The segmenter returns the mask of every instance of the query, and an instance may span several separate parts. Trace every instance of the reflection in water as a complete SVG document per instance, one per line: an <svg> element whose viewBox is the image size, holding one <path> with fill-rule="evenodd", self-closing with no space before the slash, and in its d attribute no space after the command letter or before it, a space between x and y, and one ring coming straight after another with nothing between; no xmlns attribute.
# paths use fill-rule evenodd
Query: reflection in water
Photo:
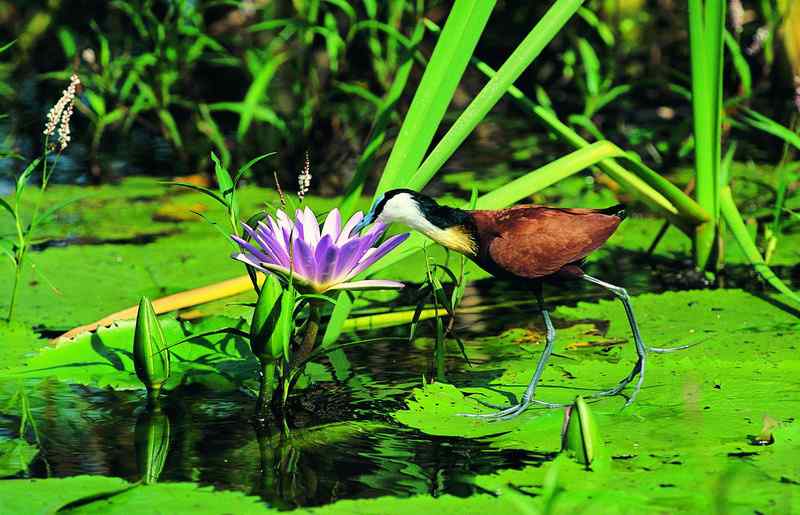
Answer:
<svg viewBox="0 0 800 515"><path fill-rule="evenodd" d="M136 421L134 434L137 465L141 480L145 484L151 484L157 482L164 468L170 446L171 425L169 418L163 411L159 402L148 402L147 406L139 415Z"/></svg>

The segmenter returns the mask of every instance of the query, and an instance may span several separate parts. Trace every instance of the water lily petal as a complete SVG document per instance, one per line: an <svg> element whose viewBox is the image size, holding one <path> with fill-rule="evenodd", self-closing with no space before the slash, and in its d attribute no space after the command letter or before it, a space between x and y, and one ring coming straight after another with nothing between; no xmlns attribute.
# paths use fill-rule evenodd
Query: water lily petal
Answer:
<svg viewBox="0 0 800 515"><path fill-rule="evenodd" d="M230 256L236 260L251 266L261 271L266 272L265 267L261 266L261 262L255 257L252 255L239 252L241 253L234 253Z"/></svg>
<svg viewBox="0 0 800 515"><path fill-rule="evenodd" d="M403 283L389 280L363 280L359 281L340 283L329 288L329 290L355 290L378 289L397 289L406 287Z"/></svg>
<svg viewBox="0 0 800 515"><path fill-rule="evenodd" d="M299 208L296 213L297 219L297 227L299 231L301 228L301 237L312 249L315 248L320 238L320 230L318 222L313 212L307 207L302 212Z"/></svg>
<svg viewBox="0 0 800 515"><path fill-rule="evenodd" d="M304 278L310 282L313 282L316 275L316 269L313 249L302 239L296 238L293 243L293 261L294 269L297 275Z"/></svg>
<svg viewBox="0 0 800 515"><path fill-rule="evenodd" d="M352 239L339 248L335 265L329 281L338 281L345 280L349 272L359 261L363 257L364 251L361 247L363 242L358 239Z"/></svg>
<svg viewBox="0 0 800 515"><path fill-rule="evenodd" d="M273 257L266 253L249 242L235 235L231 235L231 239L237 243L240 247L243 252L247 252L260 262L263 261L271 261Z"/></svg>
<svg viewBox="0 0 800 515"><path fill-rule="evenodd" d="M362 220L364 215L361 211L358 211L350 218L343 228L336 242L340 247L352 239L351 234L350 234L355 226Z"/></svg>
<svg viewBox="0 0 800 515"><path fill-rule="evenodd" d="M276 216L279 224L282 229L287 229L291 230L294 226L294 224L285 212L279 209L276 212Z"/></svg>
<svg viewBox="0 0 800 515"><path fill-rule="evenodd" d="M356 266L352 269L348 275L348 279L365 270L398 246L410 236L410 233L403 233L389 238L381 244L378 248L370 249L371 251L365 255Z"/></svg>
<svg viewBox="0 0 800 515"><path fill-rule="evenodd" d="M334 208L327 216L322 229L322 235L330 235L333 242L337 239L341 230L341 215L338 208Z"/></svg>
<svg viewBox="0 0 800 515"><path fill-rule="evenodd" d="M372 247L381 237L388 226L384 223L379 221L374 224L367 233L360 237L364 243L365 247L368 248Z"/></svg>
<svg viewBox="0 0 800 515"><path fill-rule="evenodd" d="M331 279L336 263L336 258L338 253L338 249L333 243L333 237L329 234L325 234L318 243L315 252L315 261L316 265L315 276L315 280L319 283L327 283Z"/></svg>
<svg viewBox="0 0 800 515"><path fill-rule="evenodd" d="M266 250L271 251L275 258L274 263L288 268L290 259L288 249L283 239L282 234L276 237L275 233L270 231L266 224L260 222L256 234L257 242Z"/></svg>
<svg viewBox="0 0 800 515"><path fill-rule="evenodd" d="M274 273L283 277L288 282L290 279L295 287L312 287L313 283L306 278L298 275L296 272L292 273L289 269L276 265L268 264L264 264L264 271L267 273Z"/></svg>
<svg viewBox="0 0 800 515"><path fill-rule="evenodd" d="M259 230L255 230L246 224L242 223L243 228L250 237L252 242L258 245L259 251L265 255L258 258L263 261L280 263L281 259L269 246L265 244L264 240ZM242 246L242 239L232 235L233 239ZM250 242L244 241L245 245L253 246ZM249 250L249 247L245 246L244 248Z"/></svg>

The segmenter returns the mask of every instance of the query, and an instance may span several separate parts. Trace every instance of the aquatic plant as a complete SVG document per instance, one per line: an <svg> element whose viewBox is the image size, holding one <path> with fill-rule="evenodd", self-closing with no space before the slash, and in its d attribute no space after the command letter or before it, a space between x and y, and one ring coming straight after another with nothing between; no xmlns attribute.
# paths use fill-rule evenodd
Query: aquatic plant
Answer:
<svg viewBox="0 0 800 515"><path fill-rule="evenodd" d="M261 364L261 384L259 394L259 411L263 413L268 400L284 405L290 388L293 364L302 364L315 349L320 325L319 301L326 300L335 304L335 300L319 295L328 291L402 288L404 284L396 281L371 279L353 280L408 238L408 233L391 236L381 244L377 244L386 229L385 225L379 223L363 236L352 231L364 217L359 211L343 225L339 210L335 209L328 214L321 229L317 219L310 208L296 209L296 216L293 221L279 208L274 218L269 215L254 228L247 224L242 224L249 240L235 235L230 236L241 248L231 257L268 276L261 287L251 323L250 336L251 347ZM301 340L295 344L292 340L296 325L294 314L304 304L308 305L308 315ZM300 178L301 193L305 189L310 177L306 169ZM284 385L280 391L275 390L276 383Z"/></svg>
<svg viewBox="0 0 800 515"><path fill-rule="evenodd" d="M164 333L157 318L151 302L147 297L141 297L137 315L133 343L133 355L135 368L137 376L147 389L149 400L156 401L162 386L169 378L171 369L170 355Z"/></svg>
<svg viewBox="0 0 800 515"><path fill-rule="evenodd" d="M379 288L400 288L404 285L396 281L384 280L352 280L398 246L409 237L408 233L391 236L382 243L375 246L387 228L384 224L378 224L363 235L352 233L353 228L364 218L361 212L354 214L342 227L342 219L338 209L333 209L327 216L321 230L315 214L307 207L296 211L295 219L291 220L282 210L277 210L275 218L267 216L268 223L261 222L254 228L243 223L244 229L254 244L236 235L231 236L240 246L241 252L234 254L234 258L264 273L277 273L287 281L292 280L300 291L321 293L332 290L358 290Z"/></svg>
<svg viewBox="0 0 800 515"><path fill-rule="evenodd" d="M81 84L79 77L74 74L70 78L70 83L54 106L49 111L43 132L44 140L42 157L32 160L15 182L15 190L11 204L0 197L0 206L10 214L14 221L16 241L11 241L11 250L0 244L0 249L11 261L15 270L6 320L12 321L21 277L26 257L37 228L68 203L58 204L41 213L41 200L59 159L71 141L70 123L73 112L73 107L78 90ZM27 226L23 218L23 203L24 193L33 174L41 162L42 168L39 195L35 203ZM56 157L50 165L51 152L56 152ZM55 137L56 143L51 143L51 137Z"/></svg>

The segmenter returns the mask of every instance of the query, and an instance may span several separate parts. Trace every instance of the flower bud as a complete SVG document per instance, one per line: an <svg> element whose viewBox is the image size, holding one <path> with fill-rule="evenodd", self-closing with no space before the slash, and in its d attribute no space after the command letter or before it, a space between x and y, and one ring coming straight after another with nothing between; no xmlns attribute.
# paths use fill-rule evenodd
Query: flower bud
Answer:
<svg viewBox="0 0 800 515"><path fill-rule="evenodd" d="M170 376L170 356L165 337L150 300L146 297L141 297L136 322L133 350L134 363L137 376L148 390L149 395L157 395L162 385Z"/></svg>
<svg viewBox="0 0 800 515"><path fill-rule="evenodd" d="M595 459L599 457L602 445L597 427L588 405L582 397L577 396L574 403L565 410L565 418L562 430L562 449L579 462L589 467Z"/></svg>
<svg viewBox="0 0 800 515"><path fill-rule="evenodd" d="M293 325L294 291L283 286L274 274L267 274L258 299L253 315L250 328L250 341L252 350L262 363L274 361L283 356L288 360L289 348Z"/></svg>

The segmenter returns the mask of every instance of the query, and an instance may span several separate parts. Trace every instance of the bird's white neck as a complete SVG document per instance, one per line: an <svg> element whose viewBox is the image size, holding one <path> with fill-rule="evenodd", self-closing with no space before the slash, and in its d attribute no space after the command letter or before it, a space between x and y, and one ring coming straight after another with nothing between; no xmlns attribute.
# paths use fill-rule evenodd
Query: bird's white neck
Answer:
<svg viewBox="0 0 800 515"><path fill-rule="evenodd" d="M380 217L386 223L399 223L407 226L423 234L429 238L445 247L469 256L477 256L477 243L470 232L456 216L451 221L449 215L451 211L455 215L461 211L437 205L431 201L432 206L421 207L418 201L413 198L407 193L401 193L393 197L386 202ZM435 217L437 223L432 222L428 215Z"/></svg>
<svg viewBox="0 0 800 515"><path fill-rule="evenodd" d="M445 228L441 228L433 224L418 212L418 214L406 217L394 217L385 221L400 223L407 226L412 229L417 231L439 244L447 248L471 257L477 255L477 245L467 229L461 225L457 225Z"/></svg>

